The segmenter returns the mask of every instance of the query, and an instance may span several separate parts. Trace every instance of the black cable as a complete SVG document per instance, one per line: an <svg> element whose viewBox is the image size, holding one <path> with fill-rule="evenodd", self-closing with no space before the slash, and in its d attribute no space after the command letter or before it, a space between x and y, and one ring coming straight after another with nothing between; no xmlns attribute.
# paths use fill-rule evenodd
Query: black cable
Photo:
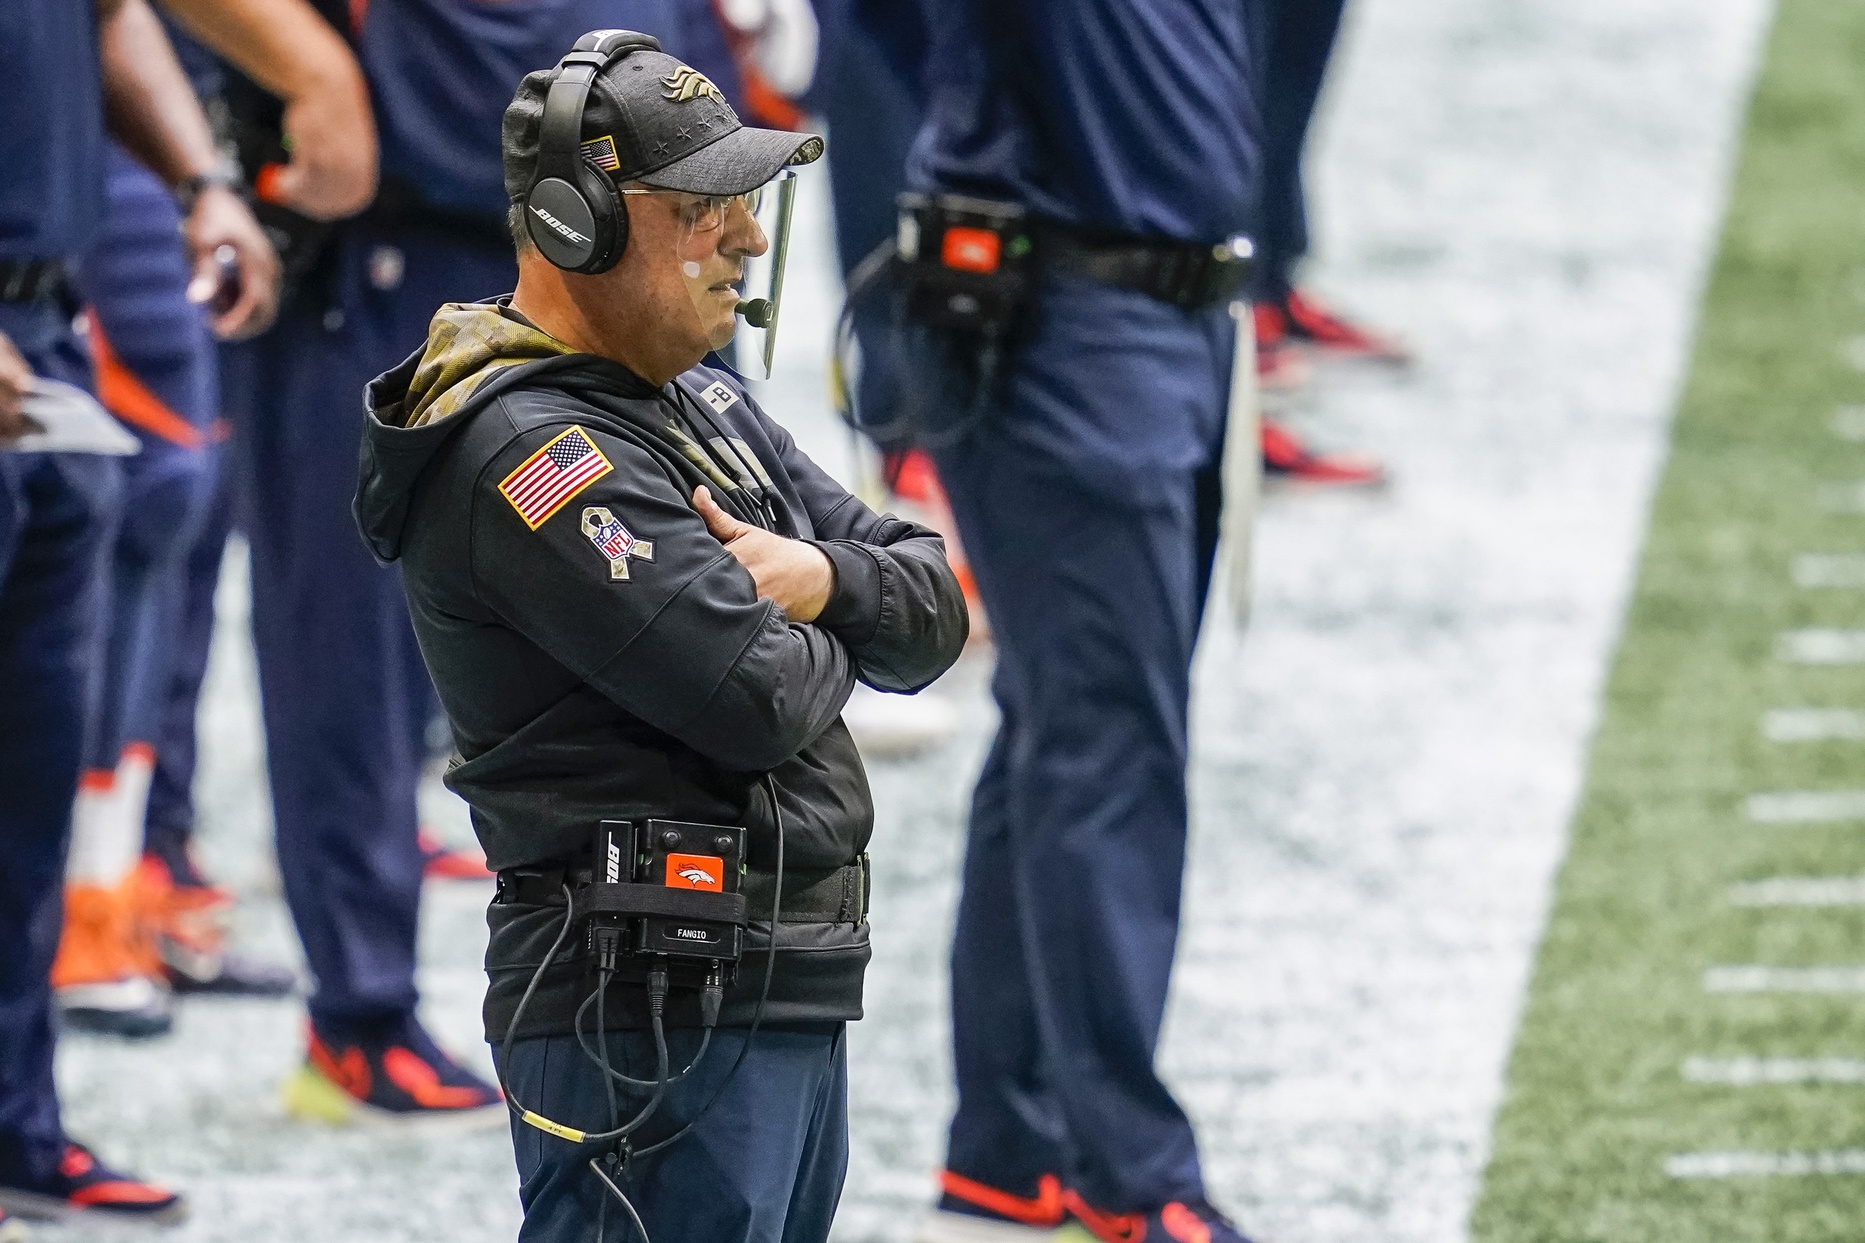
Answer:
<svg viewBox="0 0 1865 1243"><path fill-rule="evenodd" d="M587 1164L607 1188L621 1203L640 1235L643 1243L650 1243L649 1237L641 1218L626 1195L603 1171L597 1159L592 1157Z"/></svg>
<svg viewBox="0 0 1865 1243"><path fill-rule="evenodd" d="M570 1142L582 1144L599 1143L625 1137L645 1121L658 1107L667 1087L664 1082L658 1085L654 1095L639 1114L627 1124L602 1132L585 1132L563 1125L523 1106L511 1090L501 1060L495 1059L498 1081L509 1109L525 1123ZM566 902L566 911L563 924L549 951L534 973L508 1025L502 1050L509 1051L523 1014L532 999L544 973L553 961L574 924L574 911L571 892L567 884L562 886ZM659 1068L664 1077L667 1068L664 1060Z"/></svg>
<svg viewBox="0 0 1865 1243"><path fill-rule="evenodd" d="M776 872L771 908L769 943L766 966L759 997L744 1043L731 1068L707 1102L686 1125L669 1137L636 1152L634 1156L645 1156L666 1148L692 1131L723 1094L744 1063L760 1026L768 998L774 970L784 874L784 824L774 779L766 772L764 780L771 802L776 838Z"/></svg>
<svg viewBox="0 0 1865 1243"><path fill-rule="evenodd" d="M563 923L554 941L531 978L509 1023L500 1050L508 1054L522 1015L532 999L545 971L555 959L574 924L572 895L568 884L561 886L564 895L566 911ZM498 1083L509 1109L523 1121L531 1122L527 1115L533 1112L523 1108L508 1084L503 1057L494 1060Z"/></svg>
<svg viewBox="0 0 1865 1243"><path fill-rule="evenodd" d="M580 1006L574 1021L577 1038L584 1054L593 1061L598 1060L598 1055L583 1028L585 1014L597 999L593 992ZM693 1072L708 1051L712 1035L712 1027L705 1027L703 1031L702 1041L688 1066L681 1071L668 1077L666 1081L670 1086L679 1082ZM610 1067L609 1074L616 1082L639 1088L652 1088L657 1081L634 1078Z"/></svg>

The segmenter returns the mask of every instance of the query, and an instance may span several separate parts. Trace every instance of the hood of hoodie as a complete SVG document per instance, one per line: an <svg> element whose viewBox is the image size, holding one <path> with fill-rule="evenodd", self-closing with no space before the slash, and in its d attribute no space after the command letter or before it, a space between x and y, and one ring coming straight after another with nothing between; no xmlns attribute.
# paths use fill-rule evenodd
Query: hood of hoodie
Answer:
<svg viewBox="0 0 1865 1243"><path fill-rule="evenodd" d="M489 402L507 383L554 361L583 359L572 348L543 332L501 302L443 305L432 319L427 343L406 361L372 381L366 391L367 418L359 463L359 485L352 512L375 557L385 562L397 559L413 487L426 465L467 421L464 417Z"/></svg>

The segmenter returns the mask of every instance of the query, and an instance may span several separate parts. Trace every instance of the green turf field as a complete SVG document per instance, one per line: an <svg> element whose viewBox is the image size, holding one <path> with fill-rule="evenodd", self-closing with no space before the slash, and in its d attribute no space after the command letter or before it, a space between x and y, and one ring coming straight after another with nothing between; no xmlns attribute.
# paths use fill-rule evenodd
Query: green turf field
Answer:
<svg viewBox="0 0 1865 1243"><path fill-rule="evenodd" d="M1746 123L1740 160L1660 489L1544 943L1513 1052L1490 1165L1471 1221L1475 1243L1865 1240L1865 904L1865 881L1734 889L1745 881L1865 875L1865 799L1748 801L1758 793L1865 790L1865 738L1771 741L1763 726L1771 709L1864 707L1865 636L1789 634L1814 628L1865 628L1865 561L1800 560L1802 554L1865 553L1865 507L1855 505L1865 466L1865 399L1865 5L1835 0L1782 0ZM1839 713L1772 718L1777 737L1857 734L1865 718ZM1800 976L1710 969L1754 966L1859 968ZM1795 652L1855 663L1793 663ZM1794 821L1809 815L1850 817L1822 824Z"/></svg>

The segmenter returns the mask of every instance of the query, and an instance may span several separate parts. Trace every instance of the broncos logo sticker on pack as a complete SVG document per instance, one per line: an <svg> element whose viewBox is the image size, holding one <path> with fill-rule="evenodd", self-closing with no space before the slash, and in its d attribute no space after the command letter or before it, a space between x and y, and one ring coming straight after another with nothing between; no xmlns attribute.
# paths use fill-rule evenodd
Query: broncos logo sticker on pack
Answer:
<svg viewBox="0 0 1865 1243"><path fill-rule="evenodd" d="M592 506L584 509L581 519L581 529L597 550L609 563L611 581L630 581L629 562L631 558L649 562L654 560L653 542L635 538L607 507Z"/></svg>
<svg viewBox="0 0 1865 1243"><path fill-rule="evenodd" d="M691 67L683 65L660 81L666 89L663 96L676 102L687 102L704 95L724 105L727 101L721 92L707 77Z"/></svg>

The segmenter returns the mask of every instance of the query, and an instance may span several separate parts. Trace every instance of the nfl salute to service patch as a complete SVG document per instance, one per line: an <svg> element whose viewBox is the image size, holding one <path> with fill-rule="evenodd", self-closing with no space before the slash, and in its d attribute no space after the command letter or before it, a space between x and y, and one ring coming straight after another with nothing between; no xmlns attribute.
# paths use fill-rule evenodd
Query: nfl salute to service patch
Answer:
<svg viewBox="0 0 1865 1243"><path fill-rule="evenodd" d="M572 426L534 453L509 474L499 486L499 491L533 531L593 482L611 472L612 465L580 427Z"/></svg>
<svg viewBox="0 0 1865 1243"><path fill-rule="evenodd" d="M651 562L655 559L652 541L635 538L607 507L593 506L583 509L580 529L608 562L611 581L627 581L631 578L628 563L631 558Z"/></svg>

